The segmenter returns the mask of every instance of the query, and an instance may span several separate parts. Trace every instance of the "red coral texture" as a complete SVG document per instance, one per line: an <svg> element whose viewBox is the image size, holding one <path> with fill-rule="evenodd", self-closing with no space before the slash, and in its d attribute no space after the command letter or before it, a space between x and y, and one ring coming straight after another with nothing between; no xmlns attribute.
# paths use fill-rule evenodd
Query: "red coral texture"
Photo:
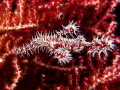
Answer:
<svg viewBox="0 0 120 90"><path fill-rule="evenodd" d="M120 6L118 0L0 0L0 90L120 90L119 83L120 85L120 36L119 27L120 19L119 14ZM34 41L35 41L27 52L25 47L25 53L24 50L24 44L28 48L27 44ZM43 36L39 39L35 35L36 32L42 33ZM38 47L43 44L44 48L40 49L38 48L34 48L39 41ZM24 54L22 57L18 54L27 53L29 52L29 55ZM52 51L49 52L45 51L46 48ZM53 44L58 42L59 40L59 44ZM68 54L69 58L66 58ZM65 46L63 42L67 45ZM49 38L47 42L47 38Z"/></svg>

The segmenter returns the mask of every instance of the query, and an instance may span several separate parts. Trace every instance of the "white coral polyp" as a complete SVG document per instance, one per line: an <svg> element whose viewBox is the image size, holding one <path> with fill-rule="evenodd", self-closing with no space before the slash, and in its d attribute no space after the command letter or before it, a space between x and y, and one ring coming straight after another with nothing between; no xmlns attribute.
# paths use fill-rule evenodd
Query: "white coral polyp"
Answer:
<svg viewBox="0 0 120 90"><path fill-rule="evenodd" d="M57 48L59 49L55 49L54 54L54 58L58 59L58 63L62 64L60 65L68 63L72 60L72 58L70 53L71 52L63 48Z"/></svg>

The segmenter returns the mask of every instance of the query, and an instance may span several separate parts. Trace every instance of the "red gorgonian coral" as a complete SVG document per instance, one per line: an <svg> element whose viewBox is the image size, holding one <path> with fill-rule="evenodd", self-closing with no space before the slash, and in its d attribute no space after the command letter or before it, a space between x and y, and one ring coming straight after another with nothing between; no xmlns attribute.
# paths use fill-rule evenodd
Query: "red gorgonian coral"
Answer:
<svg viewBox="0 0 120 90"><path fill-rule="evenodd" d="M120 85L120 43L119 20L119 4L118 0L1 0L0 3L0 90L120 90L119 83Z"/></svg>

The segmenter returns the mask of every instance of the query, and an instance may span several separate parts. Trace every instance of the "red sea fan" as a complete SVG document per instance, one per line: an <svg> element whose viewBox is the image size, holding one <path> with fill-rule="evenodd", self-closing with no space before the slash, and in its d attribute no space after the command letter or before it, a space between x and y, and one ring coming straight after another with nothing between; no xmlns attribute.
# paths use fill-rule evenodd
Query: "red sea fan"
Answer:
<svg viewBox="0 0 120 90"><path fill-rule="evenodd" d="M120 90L119 86L120 82L120 46L119 25L119 4L118 0L64 0L5 0L1 0L0 3L0 90Z"/></svg>

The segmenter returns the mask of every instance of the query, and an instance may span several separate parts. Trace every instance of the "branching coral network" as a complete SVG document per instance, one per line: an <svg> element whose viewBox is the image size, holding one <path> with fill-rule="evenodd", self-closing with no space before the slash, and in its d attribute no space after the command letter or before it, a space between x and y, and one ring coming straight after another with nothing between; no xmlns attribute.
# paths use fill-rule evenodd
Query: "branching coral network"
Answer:
<svg viewBox="0 0 120 90"><path fill-rule="evenodd" d="M79 53L85 49L86 49L86 53L91 55L93 58L95 55L95 54L99 56L100 59L102 55L103 52L104 54L104 55L108 56L108 51L112 51L113 50L115 45L114 44L114 40L109 37L111 36L104 36L106 35L99 37L101 36L97 36L93 37L92 41L88 41L86 40L84 35L80 34L79 26L75 25L78 24L73 21L71 21L67 26L63 26L63 29L59 31L56 31L54 34L44 33L37 32L34 37L33 36L29 43L27 43L20 47L17 47L17 46L12 49L13 54L17 55L24 56L25 54L30 55L37 51L39 54L39 50L46 51L50 55L54 55L54 58L58 60L58 63L63 64L69 63L72 59L72 53Z"/></svg>
<svg viewBox="0 0 120 90"><path fill-rule="evenodd" d="M117 0L0 0L0 62L0 90L120 90L120 36L120 2Z"/></svg>

